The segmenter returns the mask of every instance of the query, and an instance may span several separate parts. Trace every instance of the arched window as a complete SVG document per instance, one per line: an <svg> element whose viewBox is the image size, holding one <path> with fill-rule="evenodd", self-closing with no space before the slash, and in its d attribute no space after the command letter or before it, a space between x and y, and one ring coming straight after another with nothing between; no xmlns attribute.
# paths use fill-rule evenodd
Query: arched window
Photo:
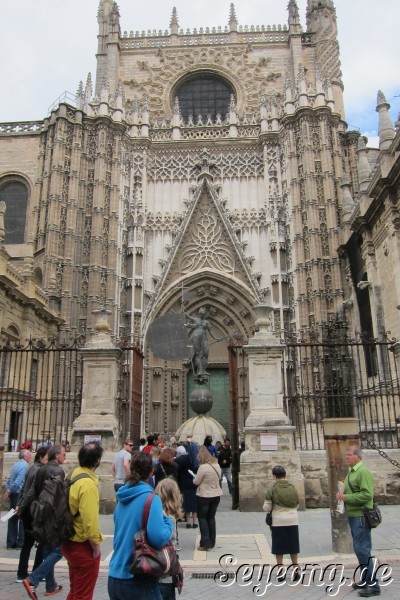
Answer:
<svg viewBox="0 0 400 600"><path fill-rule="evenodd" d="M195 122L200 114L203 117L204 123L209 114L214 122L218 113L224 120L229 110L230 96L235 93L233 87L226 80L213 73L206 72L194 74L184 79L177 88L174 95L178 98L181 112L184 119L187 120L189 116L193 116Z"/></svg>
<svg viewBox="0 0 400 600"><path fill-rule="evenodd" d="M4 220L5 228L5 244L17 244L24 243L26 218L28 195L28 191L27 187L22 181L16 180L8 181L0 186L0 201L4 201L6 205L6 211Z"/></svg>

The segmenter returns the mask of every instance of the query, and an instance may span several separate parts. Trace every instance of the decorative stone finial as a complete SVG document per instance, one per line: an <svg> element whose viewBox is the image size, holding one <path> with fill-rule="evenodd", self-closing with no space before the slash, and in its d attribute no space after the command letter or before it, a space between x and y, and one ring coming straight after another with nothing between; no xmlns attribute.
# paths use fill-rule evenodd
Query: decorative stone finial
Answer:
<svg viewBox="0 0 400 600"><path fill-rule="evenodd" d="M80 80L76 94L76 107L81 110L83 109L84 97L83 82L81 81Z"/></svg>
<svg viewBox="0 0 400 600"><path fill-rule="evenodd" d="M235 8L233 3L231 3L230 7L229 24L229 28L230 32L237 32L238 28L238 22L236 17Z"/></svg>
<svg viewBox="0 0 400 600"><path fill-rule="evenodd" d="M386 100L385 96L380 89L377 94L377 105L376 110L379 114L379 148L382 150L387 150L390 146L392 141L395 136L395 130L389 113L390 105Z"/></svg>
<svg viewBox="0 0 400 600"><path fill-rule="evenodd" d="M289 31L292 33L301 33L301 26L300 21L299 12L296 0L290 0L288 5L289 17L288 24L289 22Z"/></svg>
<svg viewBox="0 0 400 600"><path fill-rule="evenodd" d="M171 34L176 35L178 35L179 31L179 25L176 7L173 7L171 19L170 24L170 30Z"/></svg>
<svg viewBox="0 0 400 600"><path fill-rule="evenodd" d="M109 332L110 328L108 321L108 315L111 315L112 313L110 310L103 306L101 306L97 309L92 311L92 314L96 316L97 320L95 326L95 330L98 332Z"/></svg>

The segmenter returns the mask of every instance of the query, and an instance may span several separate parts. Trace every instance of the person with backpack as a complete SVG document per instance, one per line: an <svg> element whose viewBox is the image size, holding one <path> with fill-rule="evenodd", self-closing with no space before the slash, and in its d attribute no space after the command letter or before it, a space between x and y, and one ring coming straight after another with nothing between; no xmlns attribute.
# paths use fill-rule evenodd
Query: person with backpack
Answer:
<svg viewBox="0 0 400 600"><path fill-rule="evenodd" d="M32 535L32 519L30 511L31 504L34 497L34 485L38 469L48 462L47 451L48 453L48 447L42 447L37 450L32 466L29 469L26 476L24 487L19 496L16 509L17 513L22 519L24 527L24 542L21 550L18 567L16 583L20 583L28 577L28 566L31 550L35 543L35 539ZM39 544L36 551L33 571L42 563L43 557L43 549L41 544Z"/></svg>
<svg viewBox="0 0 400 600"><path fill-rule="evenodd" d="M72 481L80 475L87 475L73 483L70 488L69 499L69 507L72 515L77 515L73 522L74 533L73 537L62 544L62 552L68 563L70 584L70 591L68 595L68 600L92 600L94 590L98 576L100 564L100 545L104 538L100 531L99 518L99 503L98 478L94 473L100 464L103 452L103 448L97 443L93 442L81 446L78 455L79 466L72 472Z"/></svg>
<svg viewBox="0 0 400 600"><path fill-rule="evenodd" d="M56 583L54 575L54 566L62 557L60 546L53 546L48 539L43 548L43 562L35 569L31 573L28 577L23 580L23 584L29 597L33 600L37 600L36 589L44 577L46 580L46 596L51 596L57 594L62 590L62 586ZM48 463L42 466L38 471L35 479L34 492L34 499L32 503L31 510L33 522L33 532L35 538L35 517L34 510L35 500L39 500L40 494L45 487L47 481L58 477L62 482L65 478L65 474L62 466L65 460L66 450L65 446L51 446L48 450Z"/></svg>

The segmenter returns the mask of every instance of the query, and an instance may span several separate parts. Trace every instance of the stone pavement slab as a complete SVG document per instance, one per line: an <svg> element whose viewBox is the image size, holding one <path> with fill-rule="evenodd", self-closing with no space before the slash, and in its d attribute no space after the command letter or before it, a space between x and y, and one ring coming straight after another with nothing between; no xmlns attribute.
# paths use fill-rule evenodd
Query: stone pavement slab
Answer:
<svg viewBox="0 0 400 600"><path fill-rule="evenodd" d="M231 510L229 494L224 495L217 513L217 544L211 552L196 551L200 538L198 529L186 529L185 524L179 524L178 529L181 561L185 572L185 583L181 598L199 599L252 598L274 596L274 600L284 600L296 597L296 600L317 600L328 597L356 599L358 595L348 586L357 563L354 555L339 555L332 552L330 509L311 509L299 513L300 542L301 548L300 563L303 567L307 564L316 564L312 579L310 567L305 571L303 583L289 582L278 584L273 575L269 577L269 570L275 563L270 547L270 530L265 524L265 513L246 513ZM381 563L386 563L391 566L393 582L382 590L382 598L393 600L400 598L400 522L398 518L399 506L382 506L383 522L373 533L373 545L374 553ZM0 523L0 600L24 600L28 597L22 585L15 583L19 552L6 549L6 525ZM94 596L95 600L108 599L107 584L108 567L112 553L113 533L113 515L101 515L101 527L106 537L102 547L101 570ZM69 588L66 562L62 560L56 566L57 582L65 587L57 596L58 600L65 600ZM214 580L215 574L222 571L231 573L225 580L221 575ZM332 568L322 571L330 563L338 565L335 572ZM332 590L326 590L330 578L334 579ZM339 584L342 574L347 577L347 584ZM44 597L44 588L39 587L38 598Z"/></svg>

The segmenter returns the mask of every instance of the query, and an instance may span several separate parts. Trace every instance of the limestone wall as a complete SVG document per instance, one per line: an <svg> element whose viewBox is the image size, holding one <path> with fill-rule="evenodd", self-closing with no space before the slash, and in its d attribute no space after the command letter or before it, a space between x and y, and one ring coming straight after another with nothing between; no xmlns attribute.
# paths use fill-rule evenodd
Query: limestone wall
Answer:
<svg viewBox="0 0 400 600"><path fill-rule="evenodd" d="M304 477L305 486L306 508L312 508L329 507L326 454L324 450L318 451L299 451L302 472ZM375 481L375 494L379 503L384 504L400 504L400 471L386 459L380 456L376 450L363 450L363 457L364 463L370 468L374 475ZM394 450L384 450L388 457L400 463L400 449Z"/></svg>

